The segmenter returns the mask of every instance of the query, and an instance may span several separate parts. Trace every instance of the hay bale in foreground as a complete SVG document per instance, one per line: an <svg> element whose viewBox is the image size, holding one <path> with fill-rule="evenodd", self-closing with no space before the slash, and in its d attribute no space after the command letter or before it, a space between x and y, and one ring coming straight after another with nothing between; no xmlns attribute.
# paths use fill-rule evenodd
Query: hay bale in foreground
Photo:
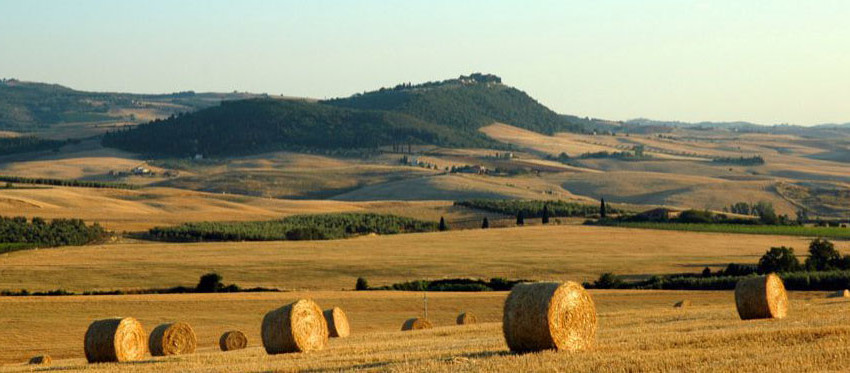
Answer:
<svg viewBox="0 0 850 373"><path fill-rule="evenodd" d="M344 338L350 335L350 328L347 316L342 309L335 307L322 311L328 327L329 337L340 338Z"/></svg>
<svg viewBox="0 0 850 373"><path fill-rule="evenodd" d="M693 303L689 300L682 300L678 302L677 302L672 306L675 308L686 308L691 306L692 304Z"/></svg>
<svg viewBox="0 0 850 373"><path fill-rule="evenodd" d="M84 344L85 355L89 363L104 362L120 362L133 361L142 359L147 351L147 335L143 327L135 318L129 317L125 318L114 318L98 320L90 324L85 335Z"/></svg>
<svg viewBox="0 0 850 373"><path fill-rule="evenodd" d="M840 291L835 292L828 294L827 298L845 298L850 297L850 290L845 289Z"/></svg>
<svg viewBox="0 0 850 373"><path fill-rule="evenodd" d="M195 332L189 324L184 322L178 322L174 323L167 323L157 326L151 333L149 339L149 349L152 356L161 356L187 354L193 353L196 349L197 343Z"/></svg>
<svg viewBox="0 0 850 373"><path fill-rule="evenodd" d="M473 324L477 323L477 317L473 314L468 312L464 312L460 314L459 314L456 320L457 325L462 325Z"/></svg>
<svg viewBox="0 0 850 373"><path fill-rule="evenodd" d="M33 357L29 359L28 364L31 365L50 365L52 362L52 358L48 355L39 355Z"/></svg>
<svg viewBox="0 0 850 373"><path fill-rule="evenodd" d="M736 284L735 293L736 306L741 320L768 318L782 318L786 316L788 304L787 294L782 281L776 274L768 274L770 275L747 278L741 280Z"/></svg>
<svg viewBox="0 0 850 373"><path fill-rule="evenodd" d="M428 320L423 318L412 318L405 321L402 326L401 330L404 331L416 330L429 329L433 327L432 323Z"/></svg>
<svg viewBox="0 0 850 373"><path fill-rule="evenodd" d="M323 349L328 344L328 327L321 309L314 301L303 299L267 313L264 318L262 325L262 341L267 353L272 354L315 351Z"/></svg>
<svg viewBox="0 0 850 373"><path fill-rule="evenodd" d="M505 302L503 318L503 333L509 348L515 352L530 352L550 349L561 350L580 350L590 347L594 342L597 326L597 316L594 302L585 289L575 281L561 282L523 283L515 285Z"/></svg>
<svg viewBox="0 0 850 373"><path fill-rule="evenodd" d="M219 341L219 346L222 351L229 351L242 349L246 348L248 343L247 338L243 332L234 330L232 331L228 331L222 334Z"/></svg>

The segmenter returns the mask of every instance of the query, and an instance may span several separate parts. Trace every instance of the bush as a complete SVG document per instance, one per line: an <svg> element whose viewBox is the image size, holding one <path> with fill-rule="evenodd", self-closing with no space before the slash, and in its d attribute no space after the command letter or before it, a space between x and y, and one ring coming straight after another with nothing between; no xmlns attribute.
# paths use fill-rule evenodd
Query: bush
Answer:
<svg viewBox="0 0 850 373"><path fill-rule="evenodd" d="M615 289L619 288L623 286L623 281L617 276L609 272L601 274L597 281L594 282L593 287L603 289Z"/></svg>
<svg viewBox="0 0 850 373"><path fill-rule="evenodd" d="M200 277L199 283L196 287L196 291L200 293L212 293L217 292L225 286L221 282L222 278L223 277L216 273L209 273Z"/></svg>
<svg viewBox="0 0 850 373"><path fill-rule="evenodd" d="M826 239L821 238L817 238L810 243L809 250L810 255L805 262L806 268L811 271L823 271L838 268L842 259L839 252L835 248L833 243Z"/></svg>
<svg viewBox="0 0 850 373"><path fill-rule="evenodd" d="M368 290L370 289L369 285L366 279L362 277L358 277L356 283L355 290L359 291L363 291Z"/></svg>
<svg viewBox="0 0 850 373"><path fill-rule="evenodd" d="M801 266L799 261L795 255L793 248L784 247L784 246L782 247L773 247L762 256L759 261L757 271L759 274L764 274L776 272L792 272L800 270Z"/></svg>

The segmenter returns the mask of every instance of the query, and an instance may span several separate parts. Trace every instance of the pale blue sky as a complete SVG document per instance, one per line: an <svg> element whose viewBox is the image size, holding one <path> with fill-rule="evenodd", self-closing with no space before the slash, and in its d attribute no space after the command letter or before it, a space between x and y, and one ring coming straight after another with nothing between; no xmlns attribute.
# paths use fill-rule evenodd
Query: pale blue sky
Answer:
<svg viewBox="0 0 850 373"><path fill-rule="evenodd" d="M794 123L850 122L850 0L791 1L783 0L747 1L621 0L551 1L192 1L113 0L85 1L0 0L0 77L60 83L77 89L139 92L206 91L246 91L322 98L340 96L403 82L437 80L478 71L501 75L506 83L518 87L558 112L614 119L641 117L675 120L745 120L763 123Z"/></svg>

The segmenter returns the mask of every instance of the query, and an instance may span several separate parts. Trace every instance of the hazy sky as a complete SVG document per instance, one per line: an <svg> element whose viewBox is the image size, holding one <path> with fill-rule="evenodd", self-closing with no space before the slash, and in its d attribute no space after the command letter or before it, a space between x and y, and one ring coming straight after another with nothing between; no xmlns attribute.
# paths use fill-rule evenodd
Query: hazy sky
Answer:
<svg viewBox="0 0 850 373"><path fill-rule="evenodd" d="M745 120L757 122L807 124L850 121L850 0L686 1L682 0L492 1L174 1L130 0L78 1L0 0L0 77L59 83L78 89L139 92L206 91L247 91L321 98L342 96L403 82L439 80L473 72L495 73L558 112L620 120L641 117L675 120Z"/></svg>

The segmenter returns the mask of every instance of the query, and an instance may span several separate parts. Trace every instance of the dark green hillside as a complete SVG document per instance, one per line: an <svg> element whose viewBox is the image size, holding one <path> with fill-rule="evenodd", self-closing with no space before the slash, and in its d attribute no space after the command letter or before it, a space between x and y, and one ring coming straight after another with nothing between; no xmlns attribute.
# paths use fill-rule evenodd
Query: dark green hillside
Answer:
<svg viewBox="0 0 850 373"><path fill-rule="evenodd" d="M561 116L541 104L522 91L502 84L498 75L473 74L439 82L432 82L416 85L402 84L390 89L386 88L349 97L325 101L326 104L351 108L394 111L407 114L433 123L471 132L494 122L500 122L542 133L551 134L555 132L580 131L582 126L566 117Z"/></svg>
<svg viewBox="0 0 850 373"><path fill-rule="evenodd" d="M132 130L108 134L104 139L104 145L149 155L188 156L199 154L206 156L241 155L280 150L331 149L369 149L396 144L428 144L451 147L506 147L477 131L482 127L499 121L543 133L580 130L582 125L576 124L544 107L521 91L501 84L501 79L492 75L473 74L455 79L416 85L404 84L396 87L318 103L301 101L261 99L226 102L217 107L141 125Z"/></svg>
<svg viewBox="0 0 850 373"><path fill-rule="evenodd" d="M207 156L243 155L268 151L308 149L363 149L398 143L437 144L448 146L472 146L492 144L482 135L463 135L447 127L439 126L402 114L384 111L350 109L300 101L265 99L245 100L224 102L219 106L193 113L147 123L128 131L115 132L105 135L103 145L145 154L176 156L190 156L196 154Z"/></svg>

